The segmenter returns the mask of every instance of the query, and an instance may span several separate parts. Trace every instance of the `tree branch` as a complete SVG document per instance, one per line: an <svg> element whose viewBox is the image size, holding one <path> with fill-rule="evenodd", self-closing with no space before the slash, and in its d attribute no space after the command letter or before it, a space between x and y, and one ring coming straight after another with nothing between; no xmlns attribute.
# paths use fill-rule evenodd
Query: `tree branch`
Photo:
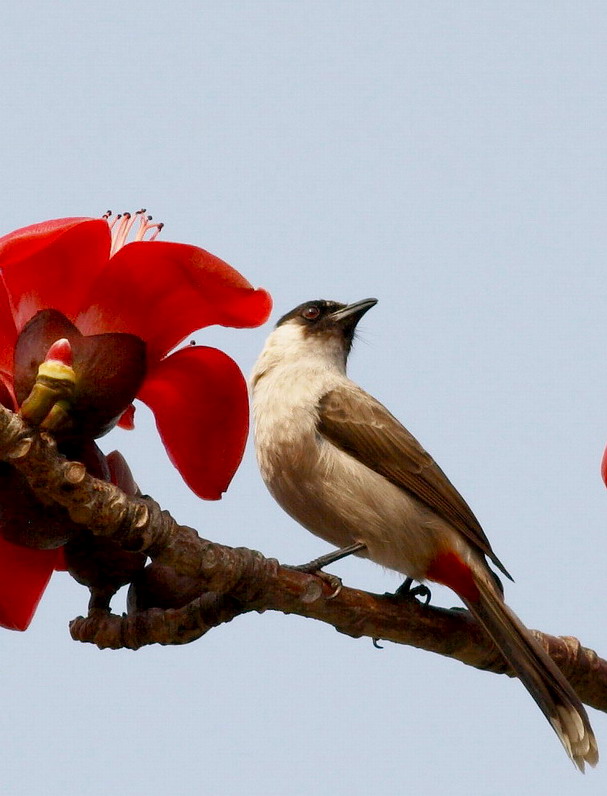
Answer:
<svg viewBox="0 0 607 796"><path fill-rule="evenodd" d="M185 644L245 612L273 610L320 620L353 637L380 638L438 653L483 670L514 676L497 650L466 610L448 610L389 595L378 595L344 587L337 591L329 578L298 572L247 548L231 548L202 539L192 528L179 525L149 497L129 497L112 484L91 477L82 464L67 461L57 453L52 437L36 432L10 411L0 406L0 459L9 462L26 480L40 502L62 506L83 531L116 542L122 549L147 554L153 562L132 579L127 616L114 616L94 602L89 615L70 622L72 638L104 648L137 648L149 644ZM534 631L538 640L563 671L585 703L607 712L607 662L574 638L556 637Z"/></svg>

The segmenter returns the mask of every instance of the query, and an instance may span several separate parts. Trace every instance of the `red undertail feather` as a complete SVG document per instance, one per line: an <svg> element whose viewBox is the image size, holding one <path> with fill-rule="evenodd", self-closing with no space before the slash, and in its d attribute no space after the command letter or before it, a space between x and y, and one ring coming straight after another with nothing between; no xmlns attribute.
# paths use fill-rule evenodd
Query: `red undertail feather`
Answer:
<svg viewBox="0 0 607 796"><path fill-rule="evenodd" d="M463 598L470 601L475 602L479 600L479 591L470 567L454 552L450 551L441 553L433 560L426 574L428 579L437 582L450 588Z"/></svg>

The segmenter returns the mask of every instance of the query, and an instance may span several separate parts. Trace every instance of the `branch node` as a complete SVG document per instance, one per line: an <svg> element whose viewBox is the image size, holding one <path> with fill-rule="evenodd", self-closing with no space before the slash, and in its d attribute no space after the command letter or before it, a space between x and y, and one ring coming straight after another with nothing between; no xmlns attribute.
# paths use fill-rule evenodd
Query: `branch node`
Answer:
<svg viewBox="0 0 607 796"><path fill-rule="evenodd" d="M7 460L17 460L25 457L29 452L33 443L33 436L25 436L14 441L10 446L10 450L7 451L4 458Z"/></svg>
<svg viewBox="0 0 607 796"><path fill-rule="evenodd" d="M318 579L311 576L306 584L304 589L299 596L302 603L312 603L323 597L323 589L322 582Z"/></svg>
<svg viewBox="0 0 607 796"><path fill-rule="evenodd" d="M87 474L85 465L79 462L70 461L65 463L63 469L63 473L65 480L68 484L74 485L79 484L83 481Z"/></svg>

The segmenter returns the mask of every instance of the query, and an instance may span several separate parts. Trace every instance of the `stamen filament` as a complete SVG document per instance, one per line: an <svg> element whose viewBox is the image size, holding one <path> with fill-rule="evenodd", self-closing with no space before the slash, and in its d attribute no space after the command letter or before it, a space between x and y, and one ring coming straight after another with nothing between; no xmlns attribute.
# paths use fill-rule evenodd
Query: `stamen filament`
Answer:
<svg viewBox="0 0 607 796"><path fill-rule="evenodd" d="M111 234L111 245L110 256L114 256L118 250L128 243L127 239L137 219L139 220L139 226L134 235L133 241L151 241L155 240L165 224L161 223L152 223L152 215L146 216L146 209L144 208L137 211L133 214L126 212L112 217L112 211L107 211L102 217L108 224ZM147 232L151 234L146 237Z"/></svg>

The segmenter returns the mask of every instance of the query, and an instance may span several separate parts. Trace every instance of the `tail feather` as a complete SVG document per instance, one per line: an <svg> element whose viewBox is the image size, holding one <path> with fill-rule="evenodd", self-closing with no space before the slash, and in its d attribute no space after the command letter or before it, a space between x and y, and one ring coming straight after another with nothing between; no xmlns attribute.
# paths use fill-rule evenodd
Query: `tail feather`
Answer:
<svg viewBox="0 0 607 796"><path fill-rule="evenodd" d="M598 749L596 740L584 707L571 686L557 666L518 618L504 602L494 585L482 576L474 576L479 596L477 600L462 598L468 608L492 639L518 677L525 686L552 726L569 756L583 773L586 762L593 767L598 761Z"/></svg>

